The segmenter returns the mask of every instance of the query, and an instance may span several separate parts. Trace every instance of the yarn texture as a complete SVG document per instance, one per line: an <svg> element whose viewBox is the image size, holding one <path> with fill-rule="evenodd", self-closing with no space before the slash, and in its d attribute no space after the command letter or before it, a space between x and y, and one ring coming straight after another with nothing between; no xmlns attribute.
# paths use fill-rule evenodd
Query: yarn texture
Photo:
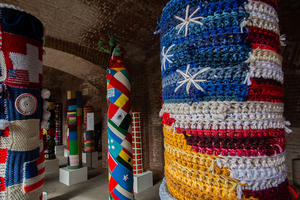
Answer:
<svg viewBox="0 0 300 200"><path fill-rule="evenodd" d="M286 158L285 153L286 144L285 135L290 132L288 125L283 116L283 81L282 62L277 0L170 0L163 10L159 26L161 37L161 60L163 105L160 114L163 124L165 155L165 178L160 189L160 195L162 199L196 200L201 199L234 199L285 200L289 199Z"/></svg>
<svg viewBox="0 0 300 200"><path fill-rule="evenodd" d="M110 61L110 65L107 71L107 89L108 111L108 153L109 177L109 200L126 200L133 199L133 172L132 149L132 136L130 131L131 121L131 102L130 95L131 87L129 74L124 63L123 55L115 54L115 51L119 49L118 45L113 51Z"/></svg>
<svg viewBox="0 0 300 200"><path fill-rule="evenodd" d="M31 200L37 200L41 198L42 189L45 179L44 152L42 140L41 127L43 116L48 114L43 109L43 100L41 96L42 76L42 71L43 39L44 31L42 23L35 17L13 6L4 4L0 4L0 86L0 168L0 199Z"/></svg>

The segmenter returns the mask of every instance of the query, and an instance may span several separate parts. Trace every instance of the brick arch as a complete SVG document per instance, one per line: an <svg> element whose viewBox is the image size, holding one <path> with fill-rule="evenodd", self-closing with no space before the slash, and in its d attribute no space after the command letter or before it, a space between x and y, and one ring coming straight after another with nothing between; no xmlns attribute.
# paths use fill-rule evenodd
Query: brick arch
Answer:
<svg viewBox="0 0 300 200"><path fill-rule="evenodd" d="M106 87L106 81L105 77L106 73L105 66L100 66L93 63L82 58L56 49L45 47L44 49L45 53L43 57L43 64L46 66L65 72L74 76L78 78L88 82L97 88L102 90L102 89Z"/></svg>

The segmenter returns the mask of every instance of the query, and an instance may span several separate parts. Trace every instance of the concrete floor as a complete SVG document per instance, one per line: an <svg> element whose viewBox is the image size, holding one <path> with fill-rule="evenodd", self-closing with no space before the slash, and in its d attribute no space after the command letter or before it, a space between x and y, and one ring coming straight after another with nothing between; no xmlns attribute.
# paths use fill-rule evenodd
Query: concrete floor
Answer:
<svg viewBox="0 0 300 200"><path fill-rule="evenodd" d="M46 181L44 187L44 191L47 192L48 200L108 200L108 178L106 170L96 169L94 170L89 170L89 178L87 182L82 183L71 186L67 186L59 182L58 173L52 174L46 176ZM158 190L159 192L159 187L161 182L159 182L154 185L154 187L135 195L135 200L160 200Z"/></svg>

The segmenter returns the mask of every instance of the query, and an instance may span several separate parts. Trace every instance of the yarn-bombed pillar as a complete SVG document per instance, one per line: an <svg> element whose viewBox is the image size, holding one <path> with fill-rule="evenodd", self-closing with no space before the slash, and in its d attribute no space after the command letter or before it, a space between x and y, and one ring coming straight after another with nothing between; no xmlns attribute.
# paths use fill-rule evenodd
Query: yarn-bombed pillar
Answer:
<svg viewBox="0 0 300 200"><path fill-rule="evenodd" d="M60 103L56 103L55 106L55 138L56 146L58 146L63 145L62 136L62 104Z"/></svg>
<svg viewBox="0 0 300 200"><path fill-rule="evenodd" d="M42 81L43 29L42 23L35 17L12 6L0 4L0 83L0 105L1 109L0 116L0 199L10 199L21 200L28 199L37 200L41 198L42 187L44 183L44 160L41 131L41 122L43 110L43 101L41 97Z"/></svg>
<svg viewBox="0 0 300 200"><path fill-rule="evenodd" d="M68 131L68 137L69 151L68 168L71 169L76 169L81 167L80 159L79 154L79 143L77 117L77 110L78 108L76 98L76 92L74 91L68 91L67 94L67 111Z"/></svg>
<svg viewBox="0 0 300 200"><path fill-rule="evenodd" d="M81 167L82 163L82 140L83 122L83 112L82 97L82 93L78 91L76 91L76 100L77 110L76 114L77 122L77 128L78 146L79 164Z"/></svg>
<svg viewBox="0 0 300 200"><path fill-rule="evenodd" d="M163 10L160 23L161 43L161 60L163 105L160 115L164 124L165 168L166 181L161 185L160 194L162 199L262 199L285 200L289 199L285 150L285 135L289 130L283 116L283 78L280 35L277 12L277 0L193 0L189 1L181 0L170 0Z"/></svg>
<svg viewBox="0 0 300 200"><path fill-rule="evenodd" d="M92 127L93 128L88 127L88 114L94 112L94 110L92 106L85 106L84 109L84 142L84 149L83 151L87 153L93 152L95 151L94 147L94 128ZM93 130L91 130L92 128Z"/></svg>
<svg viewBox="0 0 300 200"><path fill-rule="evenodd" d="M108 111L108 142L109 186L110 200L127 200L133 198L133 183L132 160L132 140L131 133L129 132L131 121L130 108L131 110L130 93L131 87L129 78L129 74L125 67L122 55L115 53L121 50L118 46L113 49L109 67L107 70L107 89Z"/></svg>
<svg viewBox="0 0 300 200"><path fill-rule="evenodd" d="M132 135L133 161L133 173L136 174L140 174L144 172L144 163L143 148L143 144L142 125L141 112L132 111Z"/></svg>
<svg viewBox="0 0 300 200"><path fill-rule="evenodd" d="M46 140L47 147L45 147L45 153L44 151L45 159L49 160L54 159L56 158L55 153L55 102L53 101L48 101L48 110L50 114L49 121L48 119L49 125L46 130L45 128Z"/></svg>

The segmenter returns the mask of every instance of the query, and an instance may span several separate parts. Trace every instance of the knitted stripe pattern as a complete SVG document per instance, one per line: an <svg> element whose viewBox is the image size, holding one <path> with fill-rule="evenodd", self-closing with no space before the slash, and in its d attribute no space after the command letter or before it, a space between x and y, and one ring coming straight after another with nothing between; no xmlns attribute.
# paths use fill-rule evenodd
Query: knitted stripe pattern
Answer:
<svg viewBox="0 0 300 200"><path fill-rule="evenodd" d="M108 134L108 156L109 178L109 200L129 200L133 199L133 164L132 145L131 124L131 95L130 97L131 88L130 77L125 65L123 55L117 56L112 53L106 75L107 83L108 117L107 116Z"/></svg>
<svg viewBox="0 0 300 200"><path fill-rule="evenodd" d="M0 117L0 199L14 199L18 200L31 199L40 199L44 180L44 172L45 172L43 147L41 129L41 122L49 119L43 119L43 100L41 96L42 77L43 31L44 31L42 23L36 18L31 15L12 6L4 4L0 4L0 96L0 108L1 112Z"/></svg>
<svg viewBox="0 0 300 200"><path fill-rule="evenodd" d="M55 106L55 138L56 146L58 146L63 145L62 132L62 104L60 103L56 103Z"/></svg>
<svg viewBox="0 0 300 200"><path fill-rule="evenodd" d="M68 159L68 168L71 169L76 169L80 168L82 163L81 160L81 129L82 129L81 125L83 120L82 119L81 95L81 93L77 91L68 91L67 94L67 110L68 132L68 139L69 151L70 151Z"/></svg>
<svg viewBox="0 0 300 200"><path fill-rule="evenodd" d="M143 143L142 120L142 116L141 112L133 111L132 114L132 123L131 121L132 129L132 135L133 161L133 173L136 174L142 174L144 171L144 158Z"/></svg>
<svg viewBox="0 0 300 200"><path fill-rule="evenodd" d="M83 142L84 140L84 146L83 151L86 152L93 152L95 151L94 146L95 148L94 135L94 129L92 130L91 131L89 126L88 128L88 113L93 113L94 111L93 107L91 106L85 106L84 109L84 137Z"/></svg>
<svg viewBox="0 0 300 200"><path fill-rule="evenodd" d="M165 153L165 171L166 181L161 184L160 195L170 199L269 199L282 200L289 199L285 152L286 144L285 135L289 130L283 116L283 78L279 22L277 14L277 0L185 0L170 0L163 10L160 23L161 43L161 63L163 104L160 114L163 125Z"/></svg>

